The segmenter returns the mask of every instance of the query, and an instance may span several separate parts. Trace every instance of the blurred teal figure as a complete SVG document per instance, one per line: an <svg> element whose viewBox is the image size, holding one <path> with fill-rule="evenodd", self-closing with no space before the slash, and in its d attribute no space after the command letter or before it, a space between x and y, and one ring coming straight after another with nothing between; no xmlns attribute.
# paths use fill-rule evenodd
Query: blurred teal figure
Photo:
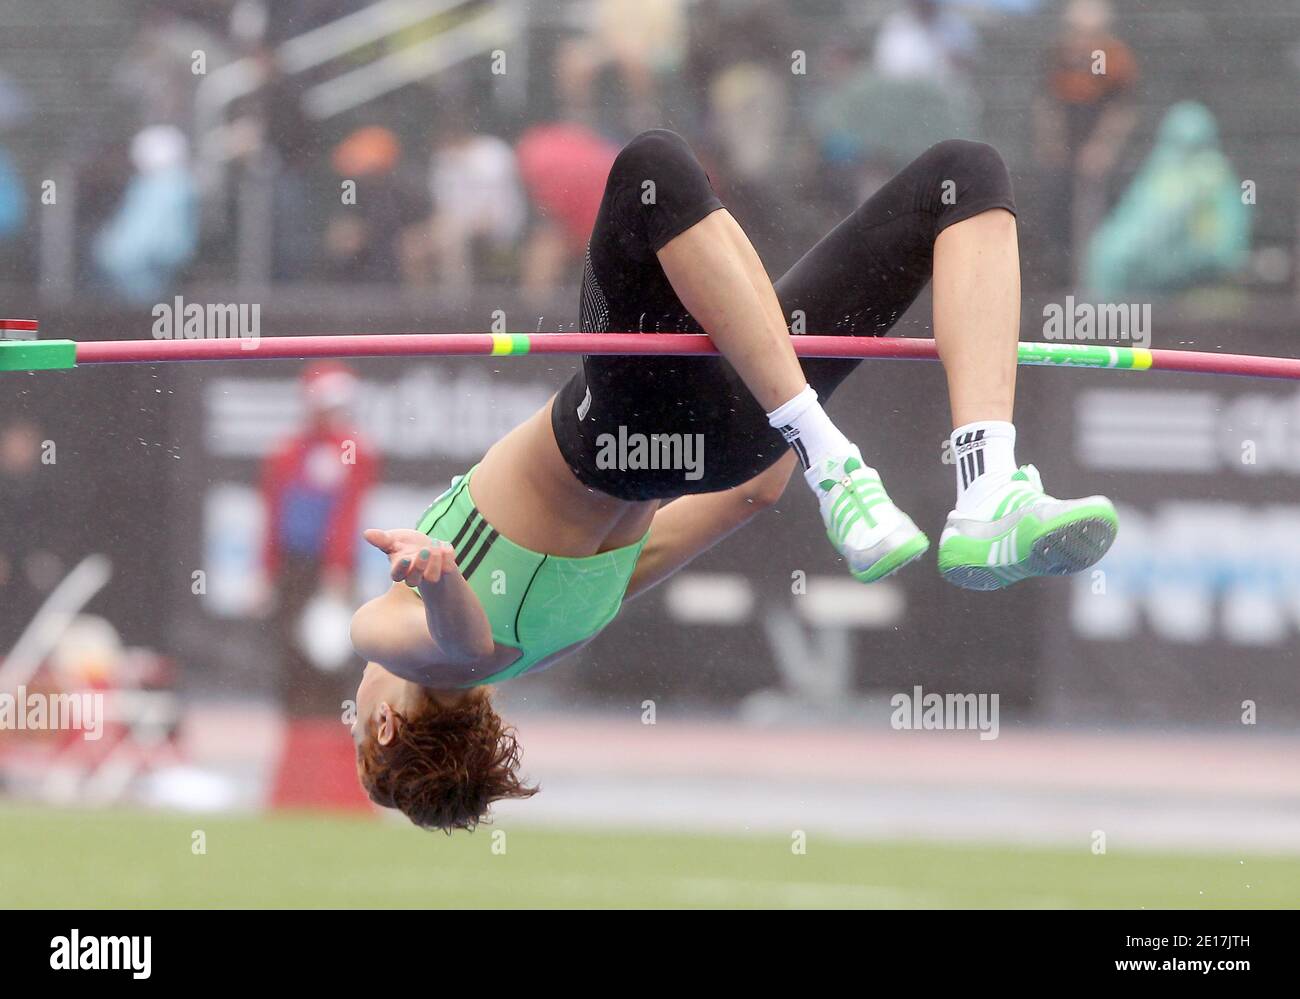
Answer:
<svg viewBox="0 0 1300 999"><path fill-rule="evenodd" d="M1245 265L1249 248L1251 212L1244 198L1240 180L1220 147L1217 123L1209 110L1197 102L1185 101L1172 106L1160 124L1154 148L1123 197L1090 241L1087 270L1089 291L1105 300L1133 293L1176 292L1230 277Z"/></svg>
<svg viewBox="0 0 1300 999"><path fill-rule="evenodd" d="M136 304L152 303L171 291L174 277L192 260L197 250L199 209L196 185L188 166L188 153L186 136L173 126L151 126L138 133L132 141L131 156L136 173L128 185L121 206L95 239L94 254L96 265L121 299Z"/></svg>
<svg viewBox="0 0 1300 999"><path fill-rule="evenodd" d="M13 158L4 147L0 145L0 244L21 235L26 217L26 197L21 177Z"/></svg>

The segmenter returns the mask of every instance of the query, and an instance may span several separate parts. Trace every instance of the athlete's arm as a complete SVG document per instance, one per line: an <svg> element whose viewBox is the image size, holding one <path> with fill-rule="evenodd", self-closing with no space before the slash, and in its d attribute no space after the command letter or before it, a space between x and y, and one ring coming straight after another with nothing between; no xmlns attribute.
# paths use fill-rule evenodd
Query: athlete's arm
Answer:
<svg viewBox="0 0 1300 999"><path fill-rule="evenodd" d="M366 540L389 556L394 587L363 605L353 617L351 635L357 654L409 679L426 683L471 680L483 675L481 668L493 664L496 647L485 611L456 566L452 549L413 530L365 531ZM411 588L412 584L419 590L419 597Z"/></svg>
<svg viewBox="0 0 1300 999"><path fill-rule="evenodd" d="M791 451L760 475L730 490L681 497L661 508L654 516L647 541L639 557L624 599L631 599L667 578L779 499L796 463L795 455Z"/></svg>

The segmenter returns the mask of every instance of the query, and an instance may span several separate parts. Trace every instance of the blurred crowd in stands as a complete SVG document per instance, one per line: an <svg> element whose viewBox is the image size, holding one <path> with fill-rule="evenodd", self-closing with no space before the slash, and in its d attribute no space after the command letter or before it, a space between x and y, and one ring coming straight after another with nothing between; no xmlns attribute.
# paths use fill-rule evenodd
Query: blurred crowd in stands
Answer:
<svg viewBox="0 0 1300 999"><path fill-rule="evenodd" d="M5 613L0 616L0 650L9 650L48 592L67 570L64 560L73 554L57 539L41 536L24 517L10 516L0 522L0 590L4 595ZM0 422L0 508L10 512L49 510L58 500L57 489L48 476L40 475L47 434L34 420L18 417Z"/></svg>
<svg viewBox="0 0 1300 999"><path fill-rule="evenodd" d="M1053 236L1026 272L1030 283L1084 286L1100 295L1157 294L1239 279L1249 261L1252 208L1242 194L1242 178L1221 148L1217 120L1204 104L1190 99L1169 108L1155 133L1137 131L1142 55L1124 41L1107 0L883 0L867 14L848 4L828 20L810 21L797 6L770 0L614 0L502 6L507 13L529 9L526 61L507 45L507 73L528 73L522 104L490 69L490 53L324 121L311 113L303 98L336 64L290 72L283 57L283 43L368 6L366 0L173 0L147 4L112 81L133 129L104 143L77 173L81 274L125 302L153 303L196 274L229 277L242 250L240 227L261 221L270 247L265 275L275 281L390 282L449 289L501 282L541 292L573 284L608 168L620 145L643 128L664 125L681 131L699 152L724 200L777 271L908 161L939 138L985 136L981 35L1027 12L1060 18L1050 49L1032 54L1041 80L1030 116L1032 162L1012 162L1013 173L1031 172L1049 194L1036 200L1036 225ZM21 87L0 83L0 246L33 237L26 222L36 177L22 177L5 148L5 132L23 119ZM219 140L195 134L195 94L206 75L245 59L257 84L230 107ZM409 31L347 59L349 69L397 50L411 39ZM218 160L229 183L214 188L204 177L204 157ZM1115 176L1122 157L1146 159L1135 175ZM238 192L265 183L264 212ZM431 18L417 38L446 28L450 13Z"/></svg>

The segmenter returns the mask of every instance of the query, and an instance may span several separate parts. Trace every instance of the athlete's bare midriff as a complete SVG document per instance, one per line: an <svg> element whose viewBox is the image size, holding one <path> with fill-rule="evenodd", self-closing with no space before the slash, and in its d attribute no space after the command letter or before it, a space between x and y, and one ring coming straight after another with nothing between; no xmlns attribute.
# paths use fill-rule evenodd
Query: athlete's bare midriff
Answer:
<svg viewBox="0 0 1300 999"><path fill-rule="evenodd" d="M484 519L506 538L535 552L566 557L585 557L638 542L648 529L660 501L626 502L587 487L578 480L564 460L555 439L551 418L553 400L487 450L470 483L471 498Z"/></svg>

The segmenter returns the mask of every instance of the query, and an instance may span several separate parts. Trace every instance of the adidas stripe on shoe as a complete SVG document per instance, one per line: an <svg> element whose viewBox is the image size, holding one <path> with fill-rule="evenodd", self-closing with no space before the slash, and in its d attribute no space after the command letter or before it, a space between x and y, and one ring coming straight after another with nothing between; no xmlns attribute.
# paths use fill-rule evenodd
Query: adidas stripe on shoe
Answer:
<svg viewBox="0 0 1300 999"><path fill-rule="evenodd" d="M976 590L998 590L1026 578L1074 574L1090 567L1102 558L1118 533L1118 517L1107 497L1095 496L1072 500L1059 500L1044 494L1038 470L1031 465L1022 466L1002 488L985 500L976 516L950 513L939 544L938 563L941 576L958 586Z"/></svg>
<svg viewBox="0 0 1300 999"><path fill-rule="evenodd" d="M853 576L861 582L872 582L885 578L920 556L929 548L929 541L906 514L899 510L889 498L877 472L863 462L857 448L849 454L826 459L805 471L805 479L816 495L829 540L845 559Z"/></svg>

